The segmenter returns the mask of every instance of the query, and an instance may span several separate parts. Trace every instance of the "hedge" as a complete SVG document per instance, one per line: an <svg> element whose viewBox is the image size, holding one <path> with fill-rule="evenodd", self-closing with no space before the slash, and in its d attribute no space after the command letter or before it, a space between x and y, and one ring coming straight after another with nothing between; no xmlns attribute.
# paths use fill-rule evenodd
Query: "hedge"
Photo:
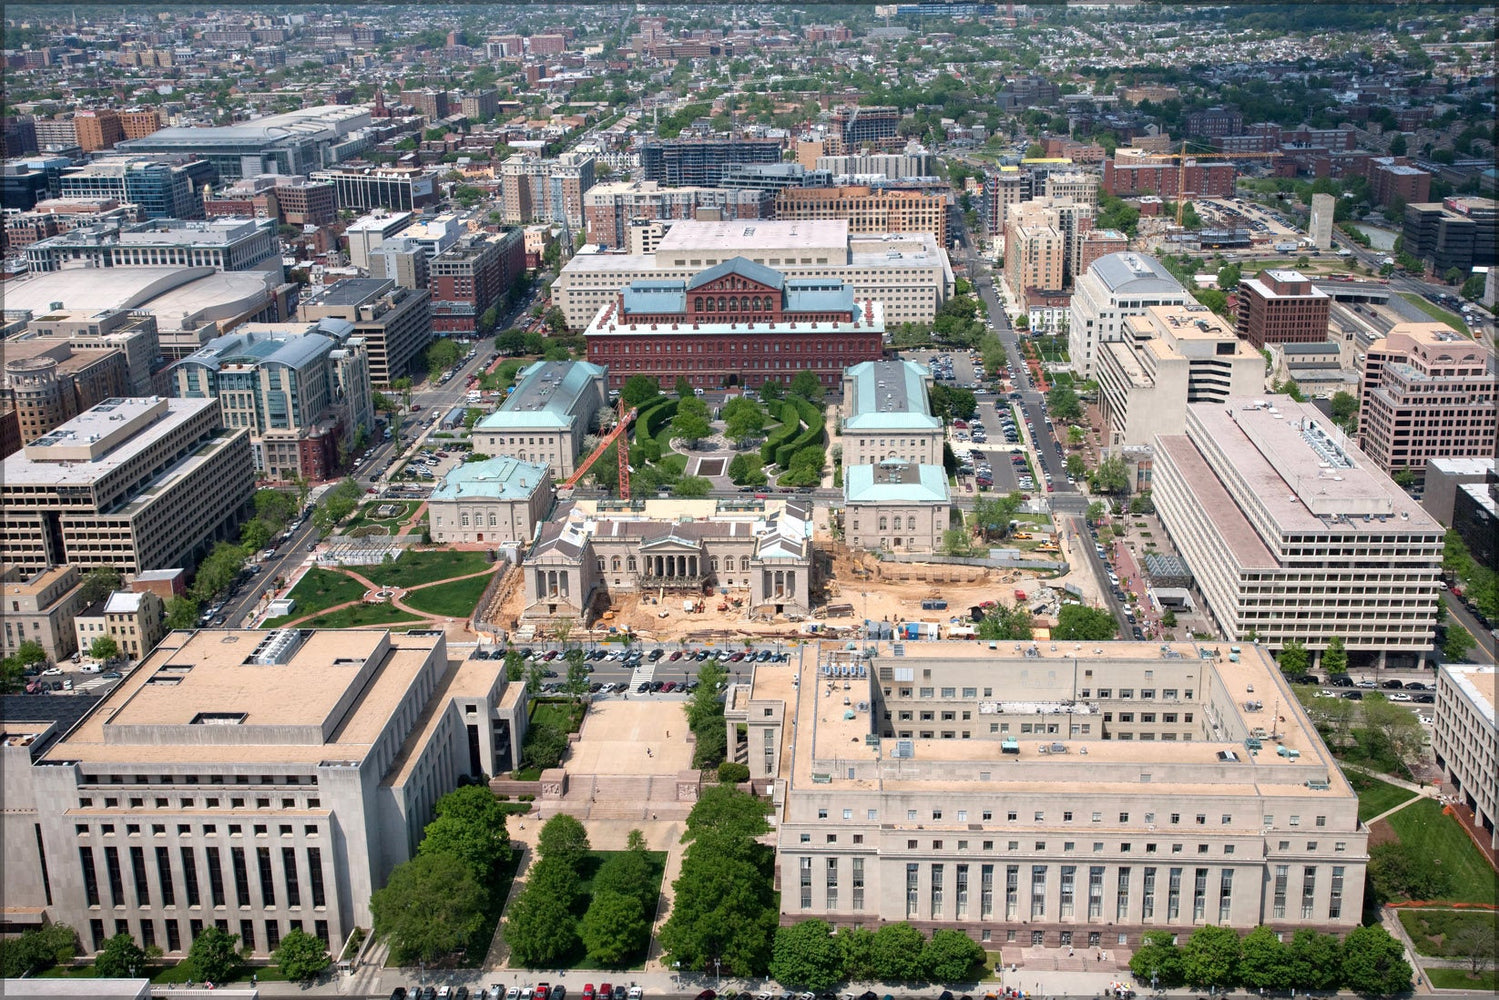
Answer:
<svg viewBox="0 0 1499 1000"><path fill-rule="evenodd" d="M774 452L775 464L782 469L789 468L791 457L798 452L806 448L823 444L827 441L822 412L816 406L805 400L798 398L793 401L799 420L807 425L795 438L778 446Z"/></svg>
<svg viewBox="0 0 1499 1000"><path fill-rule="evenodd" d="M760 451L762 461L768 464L774 461L779 448L792 440L800 431L800 412L792 401L781 401L777 416L781 423L767 438L762 444Z"/></svg>

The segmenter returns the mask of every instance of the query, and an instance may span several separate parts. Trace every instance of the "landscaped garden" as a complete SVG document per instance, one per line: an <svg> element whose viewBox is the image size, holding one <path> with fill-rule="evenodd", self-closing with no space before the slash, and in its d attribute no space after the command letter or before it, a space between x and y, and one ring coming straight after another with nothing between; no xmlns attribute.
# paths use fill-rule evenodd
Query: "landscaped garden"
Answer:
<svg viewBox="0 0 1499 1000"><path fill-rule="evenodd" d="M465 619L473 614L476 607L491 579L491 575L480 575L438 584L407 592L403 597L403 602L418 610L432 614Z"/></svg>
<svg viewBox="0 0 1499 1000"><path fill-rule="evenodd" d="M421 618L385 603L358 604L325 613L299 623L300 627L335 629L343 629L382 625L388 625L420 622Z"/></svg>
<svg viewBox="0 0 1499 1000"><path fill-rule="evenodd" d="M479 573L494 565L484 553L441 550L424 551L406 550L397 559L376 565L355 568L361 575L382 586L404 589Z"/></svg>
<svg viewBox="0 0 1499 1000"><path fill-rule="evenodd" d="M344 533L349 535L378 534L383 533L392 535L401 534L406 522L420 505L420 501L410 500L378 500L366 504L344 525ZM360 532L359 528L382 527L383 532Z"/></svg>
<svg viewBox="0 0 1499 1000"><path fill-rule="evenodd" d="M315 567L308 570L288 595L295 603L291 615L266 620L261 627L274 628L291 621L325 609L361 599L366 591L364 585L342 573Z"/></svg>
<svg viewBox="0 0 1499 1000"><path fill-rule="evenodd" d="M1358 816L1361 822L1365 822L1414 797L1416 793L1409 790L1372 777L1360 772L1351 770L1345 773L1350 784L1357 793L1359 800Z"/></svg>
<svg viewBox="0 0 1499 1000"><path fill-rule="evenodd" d="M1495 872L1456 819L1444 812L1444 807L1434 799L1423 799L1392 814L1374 827L1377 836L1381 825L1386 824L1413 857L1429 859L1443 873L1447 889L1437 897L1445 901L1496 904L1496 881Z"/></svg>
<svg viewBox="0 0 1499 1000"><path fill-rule="evenodd" d="M1398 911L1399 918L1417 953L1427 957L1464 958L1468 947L1474 941L1486 942L1491 949L1499 936L1499 914L1489 911L1425 908L1419 909L1403 908Z"/></svg>

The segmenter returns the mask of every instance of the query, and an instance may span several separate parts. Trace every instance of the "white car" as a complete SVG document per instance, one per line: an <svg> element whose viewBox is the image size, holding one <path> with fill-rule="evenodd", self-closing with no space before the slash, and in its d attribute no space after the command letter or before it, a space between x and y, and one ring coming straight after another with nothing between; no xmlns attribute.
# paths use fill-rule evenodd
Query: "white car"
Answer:
<svg viewBox="0 0 1499 1000"><path fill-rule="evenodd" d="M56 667L52 667L42 671L42 676L59 676L63 674L63 669Z"/></svg>

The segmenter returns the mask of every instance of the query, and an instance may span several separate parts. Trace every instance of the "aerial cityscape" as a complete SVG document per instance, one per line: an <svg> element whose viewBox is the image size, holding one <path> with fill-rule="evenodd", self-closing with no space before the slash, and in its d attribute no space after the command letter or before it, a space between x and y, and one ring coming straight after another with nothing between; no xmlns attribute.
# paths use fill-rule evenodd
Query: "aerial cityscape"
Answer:
<svg viewBox="0 0 1499 1000"><path fill-rule="evenodd" d="M4 9L0 275L0 657L0 994L7 997L332 996L427 1000L933 1000L1226 995L1493 996L1499 989L1499 274L1494 6L1471 4L898 3L9 5Z"/></svg>

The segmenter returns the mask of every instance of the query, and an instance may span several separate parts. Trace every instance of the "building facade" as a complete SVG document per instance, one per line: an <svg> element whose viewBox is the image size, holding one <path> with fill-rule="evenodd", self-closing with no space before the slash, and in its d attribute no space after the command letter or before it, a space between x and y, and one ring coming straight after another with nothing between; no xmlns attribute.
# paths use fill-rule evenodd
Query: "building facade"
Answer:
<svg viewBox="0 0 1499 1000"><path fill-rule="evenodd" d="M945 471L941 465L916 464L900 459L885 459L873 464L845 465L843 535L852 548L875 552L885 550L900 553L929 553L941 551L951 518L951 498Z"/></svg>
<svg viewBox="0 0 1499 1000"><path fill-rule="evenodd" d="M1296 343L1320 343L1329 340L1328 324L1332 299L1298 271L1284 269L1261 270L1257 277L1242 279L1238 289L1237 333L1257 351L1273 344Z"/></svg>
<svg viewBox="0 0 1499 1000"><path fill-rule="evenodd" d="M33 641L39 643L51 663L59 663L78 649L74 624L77 614L85 607L81 595L81 576L76 566L64 565L23 572L18 567L7 567L0 586L4 604L4 632L0 655L8 657L17 652L22 642Z"/></svg>
<svg viewBox="0 0 1499 1000"><path fill-rule="evenodd" d="M419 167L349 167L311 173L311 180L333 183L336 202L339 209L366 212L378 209L394 212L416 212L435 203L438 199L436 174L427 169Z"/></svg>
<svg viewBox="0 0 1499 1000"><path fill-rule="evenodd" d="M366 631L211 631L175 632L76 724L8 722L4 774L7 808L3 817L8 907L28 906L77 929L85 951L94 952L118 932L180 959L204 927L218 925L239 936L248 955L268 956L290 930L299 926L336 953L356 926L369 927L369 900L395 866L413 856L436 800L465 779L513 767L525 729L525 694L496 661L450 659L443 637Z"/></svg>
<svg viewBox="0 0 1499 1000"><path fill-rule="evenodd" d="M584 438L598 426L598 412L608 406L608 369L588 362L541 362L529 366L522 374L520 383L506 398L498 410L480 419L470 431L474 449L481 454L504 456L550 469L550 476L565 480L575 471ZM525 476L524 468L516 474Z"/></svg>
<svg viewBox="0 0 1499 1000"><path fill-rule="evenodd" d="M658 182L618 181L596 184L583 195L587 238L590 243L616 249L630 247L629 232L633 225L642 222L684 220L723 221L771 219L774 213L773 191L717 187L662 187Z"/></svg>
<svg viewBox="0 0 1499 1000"><path fill-rule="evenodd" d="M1384 664L1390 659L1421 664L1433 646L1444 531L1433 519L1366 456L1345 439L1315 407L1277 397L1275 406L1248 397L1232 397L1222 403L1189 405L1185 434L1156 437L1152 495L1164 526L1188 565L1215 621L1226 634L1242 641L1254 636L1271 648L1280 648L1293 639L1305 644L1320 664L1321 652L1335 635L1343 639L1352 662Z"/></svg>
<svg viewBox="0 0 1499 1000"><path fill-rule="evenodd" d="M710 187L718 185L723 167L728 164L759 163L779 163L782 159L781 141L737 138L724 140L658 140L645 143L640 150L641 178L667 185Z"/></svg>
<svg viewBox="0 0 1499 1000"><path fill-rule="evenodd" d="M1235 331L1203 305L1157 306L1123 320L1124 339L1100 345L1097 369L1106 446L1152 445L1157 434L1183 434L1188 405L1198 403L1222 403L1232 396L1248 396L1264 390L1264 362L1262 356L1237 338Z"/></svg>
<svg viewBox="0 0 1499 1000"><path fill-rule="evenodd" d="M948 208L946 195L938 192L859 186L805 188L789 187L776 192L775 215L779 221L821 220L842 220L848 222L850 233L855 235L917 233L931 234L940 246L948 246L947 214Z"/></svg>
<svg viewBox="0 0 1499 1000"><path fill-rule="evenodd" d="M1104 161L1102 189L1108 196L1123 197L1152 194L1175 199L1184 184L1186 193L1198 197L1233 198L1235 189L1236 169L1232 163L1200 163L1190 162L1183 168L1172 160L1154 161L1142 157L1129 159L1112 158ZM1180 173L1184 168L1186 176L1183 181Z"/></svg>
<svg viewBox="0 0 1499 1000"><path fill-rule="evenodd" d="M1391 476L1406 471L1422 479L1429 459L1493 458L1499 445L1499 398L1496 394L1494 356L1480 342L1452 330L1443 323L1397 323L1366 352L1361 382L1358 439L1360 448Z"/></svg>
<svg viewBox="0 0 1499 1000"><path fill-rule="evenodd" d="M507 456L480 461L461 463L441 479L428 498L432 540L438 544L526 544L532 537L536 528L545 518L555 498L555 492L547 465L527 462Z"/></svg>
<svg viewBox="0 0 1499 1000"><path fill-rule="evenodd" d="M150 653L165 635L164 618L164 601L153 592L120 591L78 613L75 620L78 649L90 656L93 641L106 637L114 641L122 657L136 662Z"/></svg>
<svg viewBox="0 0 1499 1000"><path fill-rule="evenodd" d="M149 397L108 400L67 422L3 460L0 488L0 562L27 572L70 563L84 570L112 566L128 575L145 570L191 565L216 542L233 537L250 504L255 478L247 431L224 428L217 399L184 400Z"/></svg>
<svg viewBox="0 0 1499 1000"><path fill-rule="evenodd" d="M40 273L76 268L102 268L140 266L211 267L218 271L265 270L281 275L282 265L274 220L226 218L203 221L160 219L145 223L96 225L79 228L29 245L25 251L30 271Z"/></svg>
<svg viewBox="0 0 1499 1000"><path fill-rule="evenodd" d="M431 296L432 328L436 333L473 335L479 331L479 321L486 311L498 303L525 271L525 250L523 229L512 229L501 233L469 235L461 238L453 247L433 258L429 265L429 291Z"/></svg>
<svg viewBox="0 0 1499 1000"><path fill-rule="evenodd" d="M115 147L121 152L193 155L210 161L222 183L264 173L304 175L358 155L374 140L369 130L372 120L369 107L353 105L321 105L224 126L208 127L165 127L140 138L124 140Z"/></svg>
<svg viewBox="0 0 1499 1000"><path fill-rule="evenodd" d="M795 501L646 500L644 512L602 511L591 501L577 502L564 520L548 521L522 564L526 590L523 618L535 621L564 618L590 625L612 593L669 592L678 597L698 597L723 590L744 594L748 607L767 614L809 613L813 568L811 505Z"/></svg>
<svg viewBox="0 0 1499 1000"><path fill-rule="evenodd" d="M418 289L399 287L388 278L345 279L327 287L299 304L300 315L308 320L341 319L353 324L352 335L362 340L368 359L370 383L374 387L388 388L392 381L415 371L432 339L433 329L429 308L430 294L425 287Z"/></svg>
<svg viewBox="0 0 1499 1000"><path fill-rule="evenodd" d="M943 422L931 414L930 400L931 372L914 362L877 360L853 365L842 374L841 433L844 466L871 465L894 459L916 466L938 466L942 464L944 433Z"/></svg>
<svg viewBox="0 0 1499 1000"><path fill-rule="evenodd" d="M1443 664L1438 671L1437 697L1432 730L1432 746L1445 783L1452 786L1462 801L1473 814L1474 824L1489 835L1491 849L1499 849L1499 834L1496 830L1496 819L1499 815L1499 730L1496 726L1495 706L1499 701L1499 678L1493 665Z"/></svg>
<svg viewBox="0 0 1499 1000"><path fill-rule="evenodd" d="M123 352L113 349L75 350L66 342L39 340L11 340L4 343L6 358L0 383L0 400L17 433L6 449L7 454L103 401L129 393L128 370Z"/></svg>
<svg viewBox="0 0 1499 1000"><path fill-rule="evenodd" d="M907 642L900 659L881 643L871 659L828 641L797 665L757 665L750 680L730 687L725 714L730 756L749 765L753 779L776 778L779 797L775 827L783 922L817 917L842 927L907 921L924 931L956 928L987 947L1135 948L1151 930L1187 935L1200 926L1348 931L1360 922L1368 833L1357 817L1357 797L1264 649L1250 647L1231 661L1189 644L1103 643L1080 649L977 653L974 643Z"/></svg>
<svg viewBox="0 0 1499 1000"><path fill-rule="evenodd" d="M1143 314L1144 310L1153 306L1186 306L1193 299L1157 259L1139 253L1119 253L1100 258L1078 279L1069 307L1068 330L1070 356L1075 370L1085 379L1094 377L1100 344L1119 340L1123 335L1123 318Z"/></svg>
<svg viewBox="0 0 1499 1000"><path fill-rule="evenodd" d="M1496 222L1499 212L1494 199L1473 197L1453 197L1437 203L1419 202L1406 205L1403 223L1405 251L1424 263L1434 274L1441 275L1454 268L1466 275L1475 266L1495 267L1499 262L1496 252Z"/></svg>
<svg viewBox="0 0 1499 1000"><path fill-rule="evenodd" d="M208 168L202 161L184 164L163 162L149 157L112 156L64 171L60 179L60 198L100 200L108 199L137 205L146 219L185 219L202 218L206 213L194 179Z"/></svg>
<svg viewBox="0 0 1499 1000"><path fill-rule="evenodd" d="M734 385L757 387L768 381L789 383L799 371L812 371L828 389L837 386L845 368L882 357L885 325L882 305L868 301L856 304L852 288L837 279L786 278L782 273L744 258L731 258L685 280L632 282L602 309L584 332L589 360L608 369L611 388L621 387L632 375L648 375L667 387L683 376L698 388Z"/></svg>

